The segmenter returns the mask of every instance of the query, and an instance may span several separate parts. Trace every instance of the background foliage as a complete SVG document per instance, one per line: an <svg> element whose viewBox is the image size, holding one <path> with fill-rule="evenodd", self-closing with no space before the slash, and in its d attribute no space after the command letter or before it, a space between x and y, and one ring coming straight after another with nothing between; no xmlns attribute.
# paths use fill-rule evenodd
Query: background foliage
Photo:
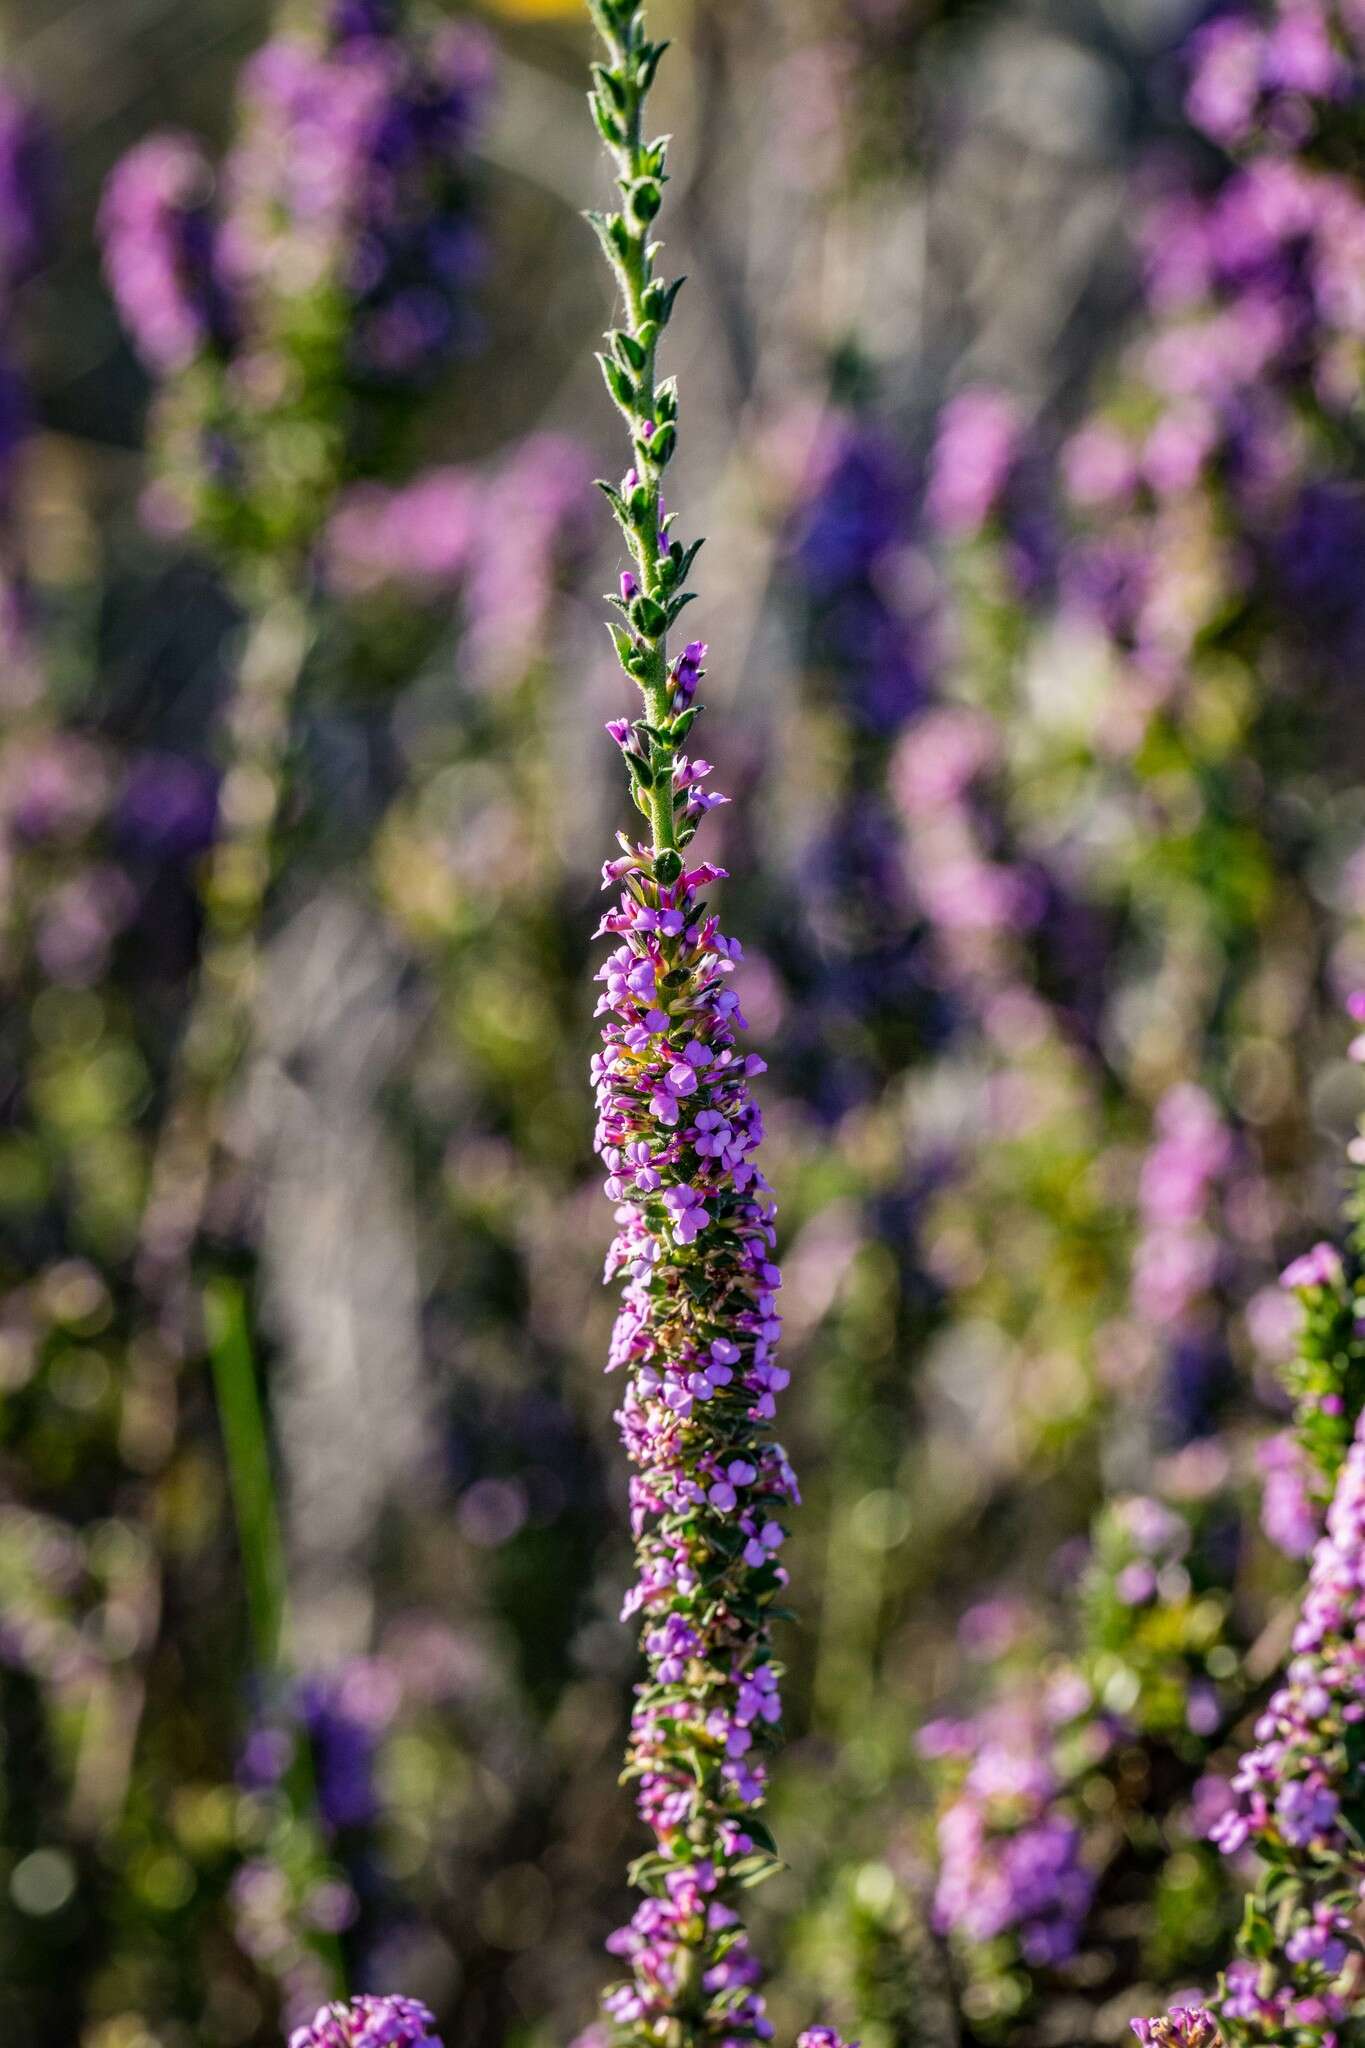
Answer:
<svg viewBox="0 0 1365 2048"><path fill-rule="evenodd" d="M1279 1376L1297 1314L1276 1273L1331 1225L1357 1093L1339 1007L1360 969L1360 139L1355 101L1324 73L1261 105L1186 101L1198 11L1175 0L673 0L653 25L677 43L658 90L674 145L669 268L690 275L673 330L689 422L670 483L703 532L712 747L734 801L707 823L756 1043L783 1219L791 1449L807 1493L792 1546L789 1737L772 1808L788 1870L755 1900L780 2038L817 2009L868 2045L1104 2042L1224 1962L1246 1872L1207 1844L1241 1723L1273 1677L1348 1424L1293 1439ZM92 227L111 168L154 127L279 165L239 108L241 68L267 36L314 24L232 0L74 7L30 0L5 17L5 80L44 117L54 180L3 285L6 657L0 691L0 2035L15 2048L251 2048L340 1981L428 1998L453 2042L562 2041L590 2023L638 1832L616 1780L635 1662L617 1615L630 1567L599 1266L612 1228L591 1163L588 1087L599 865L621 813L606 720L625 708L595 599L619 571L589 485L617 461L590 350L611 312L579 209L601 198L576 6L536 0L467 9L460 189L426 197L460 222L456 319L429 364L356 368L366 299L282 266L211 340L147 363L123 333ZM247 315L294 366L283 392L252 377ZM46 174L9 145L14 216Z"/></svg>

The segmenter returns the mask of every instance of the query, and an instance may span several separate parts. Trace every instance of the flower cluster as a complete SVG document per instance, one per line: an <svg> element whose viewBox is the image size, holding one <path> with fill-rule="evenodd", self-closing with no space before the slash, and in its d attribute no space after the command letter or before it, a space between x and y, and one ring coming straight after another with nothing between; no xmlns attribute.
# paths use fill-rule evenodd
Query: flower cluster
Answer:
<svg viewBox="0 0 1365 2048"><path fill-rule="evenodd" d="M1070 551L1064 580L1072 603L1095 614L1126 653L1152 704L1180 695L1200 632L1217 609L1266 600L1286 620L1311 607L1323 650L1341 660L1358 651L1362 620L1356 594L1340 566L1358 552L1361 528L1354 492L1332 478L1332 445L1317 423L1348 415L1354 400L1365 309L1358 287L1365 209L1357 183L1335 165L1332 128L1341 111L1340 87L1359 65L1359 14L1305 0L1274 9L1265 25L1235 14L1221 18L1193 41L1189 112L1216 141L1235 141L1244 157L1207 198L1182 188L1152 204L1143 228L1147 297L1156 330L1137 345L1133 365L1144 399L1092 419L1065 451L1064 473L1072 509L1084 519L1102 511L1103 530ZM1232 547L1190 515L1200 493L1228 502L1243 544ZM1323 64L1289 65L1282 52L1319 50Z"/></svg>
<svg viewBox="0 0 1365 2048"><path fill-rule="evenodd" d="M1058 1964L1075 1953L1096 1882L1083 1857L1083 1833L1074 1813L1065 1808L1047 1715L1020 1703L998 1708L961 1728L932 1723L920 1736L927 1755L962 1757L968 1765L961 1789L944 1810L937 1825L941 1863L934 1910L938 1930L978 1945L1012 1933L1026 1962L1035 1967Z"/></svg>
<svg viewBox="0 0 1365 2048"><path fill-rule="evenodd" d="M1351 1447L1356 1418L1365 1408L1365 1323L1359 1307L1357 1261L1353 1256L1351 1272L1336 1245L1320 1241L1290 1262L1281 1275L1282 1287L1297 1298L1303 1316L1297 1342L1283 1374L1294 1403L1293 1440L1298 1454L1294 1463L1308 1510L1320 1517ZM1268 1454L1283 1465L1286 1452Z"/></svg>
<svg viewBox="0 0 1365 2048"><path fill-rule="evenodd" d="M921 1731L920 1749L948 1791L938 1820L939 1874L934 1918L971 1982L974 2019L994 2038L1037 2001L1040 1982L1072 1981L1067 1967L1083 1952L1089 1968L1100 1950L1106 1916L1141 1871L1157 1862L1151 1824L1156 1799L1175 1809L1166 1823L1190 1870L1216 1882L1220 1861L1179 1812L1240 1700L1227 1628L1229 1602L1210 1585L1219 1516L1198 1517L1151 1496L1129 1496L1100 1511L1078 1580L1075 1559L1056 1560L1080 1617L1070 1655L1046 1655L1047 1618L1022 1602L984 1601L964 1618L959 1639L971 1660L990 1666L991 1703L970 1720L934 1720Z"/></svg>
<svg viewBox="0 0 1365 2048"><path fill-rule="evenodd" d="M604 926L623 941L603 968L604 1051L594 1064L599 1116L597 1138L619 1224L606 1269L625 1283L610 1362L629 1376L619 1419L632 1464L631 1501L639 1572L625 1612L642 1614L650 1680L637 1693L629 1760L641 1812L660 1843L653 1874L660 1888L612 1946L632 1959L636 1984L609 2002L616 2019L632 2023L667 2015L684 1992L682 1973L692 1955L731 2026L762 2030L761 2005L749 1992L754 1969L724 1888L762 1868L766 1836L752 1821L766 1789L762 1752L781 1717L777 1675L762 1616L786 1580L780 1561L786 1507L797 1498L792 1471L769 1431L787 1375L775 1358L779 1327L772 1196L756 1160L763 1122L749 1085L764 1063L739 1049L743 1018L730 979L739 955L698 893L718 872L705 862L663 885L645 852L631 852L609 869L626 886ZM674 780L684 816L704 765L679 760Z"/></svg>
<svg viewBox="0 0 1365 2048"><path fill-rule="evenodd" d="M1159 2019L1134 2019L1131 2024L1138 2040L1152 2048L1223 2048L1216 2018L1203 2006L1181 2006Z"/></svg>
<svg viewBox="0 0 1365 2048"><path fill-rule="evenodd" d="M489 53L480 35L455 26L419 38L395 7L329 7L311 33L281 32L258 53L242 78L239 136L216 181L197 143L179 133L154 136L138 145L110 176L100 222L109 283L134 342L161 389L156 432L163 476L149 498L149 514L165 526L190 527L232 551L307 545L344 475L384 470L403 422L401 398L423 387L471 337L470 288L479 268L481 243L470 218L467 149L489 87Z"/></svg>
<svg viewBox="0 0 1365 2048"><path fill-rule="evenodd" d="M1365 1864L1360 1850L1365 1809L1359 1791L1365 1724L1365 1410L1345 1398L1349 1368L1331 1341L1344 1316L1354 1325L1354 1290L1336 1246L1322 1241L1294 1260L1282 1277L1305 1307L1299 1361L1285 1375L1299 1398L1296 1482L1306 1490L1301 1517L1308 1518L1308 1484L1336 1472L1325 1530L1317 1542L1285 1677L1254 1725L1255 1745L1243 1755L1208 1835L1228 1857L1253 1847L1261 1858L1261 1874L1246 1904L1236 1956L1224 1973L1214 2008L1230 2048L1291 2041L1330 2048L1357 2038L1365 1957L1355 1920ZM1334 1457L1335 1434L1344 1426L1352 1431L1345 1458ZM1319 1369L1324 1343L1336 1353L1326 1383ZM1139 2038L1183 2040L1180 2032L1141 2034Z"/></svg>
<svg viewBox="0 0 1365 2048"><path fill-rule="evenodd" d="M1301 141L1312 116L1308 102L1345 103L1357 78L1351 58L1358 58L1365 26L1351 5L1326 5L1323 0L1291 0L1262 21L1236 11L1212 21L1193 38L1187 110L1195 124L1230 149L1268 136L1290 147Z"/></svg>
<svg viewBox="0 0 1365 2048"><path fill-rule="evenodd" d="M1365 1720L1365 1427L1363 1423L1344 1465L1328 1517L1327 1528L1314 1553L1304 1607L1295 1632L1287 1678L1256 1725L1257 1746L1245 1756L1232 1782L1239 1802L1216 1826L1215 1838L1229 1854L1251 1839L1267 1852L1290 1851L1343 1860L1356 1854L1361 1819L1352 1791Z"/></svg>
<svg viewBox="0 0 1365 2048"><path fill-rule="evenodd" d="M399 1995L363 1996L345 2005L338 2003L323 2006L309 2023L299 2026L289 2035L289 2048L442 2048L434 2017L423 2003Z"/></svg>

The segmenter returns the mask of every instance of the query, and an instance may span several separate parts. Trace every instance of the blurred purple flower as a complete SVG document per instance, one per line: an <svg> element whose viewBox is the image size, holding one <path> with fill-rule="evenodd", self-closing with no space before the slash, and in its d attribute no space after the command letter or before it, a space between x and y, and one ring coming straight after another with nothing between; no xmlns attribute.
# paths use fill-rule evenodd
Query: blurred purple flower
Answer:
<svg viewBox="0 0 1365 2048"><path fill-rule="evenodd" d="M106 274L120 313L141 356L153 374L164 375L184 368L204 349L230 347L235 331L235 318L221 273L219 242L211 211L212 173L200 146L188 135L167 133L151 136L130 150L109 175L100 208L98 223Z"/></svg>
<svg viewBox="0 0 1365 2048"><path fill-rule="evenodd" d="M1017 408L1005 394L986 388L971 388L956 395L943 410L926 493L926 510L930 521L946 538L971 538L999 511L1021 444L1021 427Z"/></svg>
<svg viewBox="0 0 1365 2048"><path fill-rule="evenodd" d="M1258 1463L1265 1476L1260 1519L1266 1534L1285 1554L1296 1559L1310 1555L1321 1532L1322 1514L1310 1491L1310 1463L1292 1431L1284 1431L1271 1438L1258 1450Z"/></svg>
<svg viewBox="0 0 1365 2048"><path fill-rule="evenodd" d="M116 827L126 844L162 857L189 858L207 849L215 835L218 800L217 776L204 764L168 753L145 754L130 767L115 807Z"/></svg>
<svg viewBox="0 0 1365 2048"><path fill-rule="evenodd" d="M42 115L14 91L0 85L0 305L7 307L13 292L40 267L49 249L54 227L55 154L51 130Z"/></svg>

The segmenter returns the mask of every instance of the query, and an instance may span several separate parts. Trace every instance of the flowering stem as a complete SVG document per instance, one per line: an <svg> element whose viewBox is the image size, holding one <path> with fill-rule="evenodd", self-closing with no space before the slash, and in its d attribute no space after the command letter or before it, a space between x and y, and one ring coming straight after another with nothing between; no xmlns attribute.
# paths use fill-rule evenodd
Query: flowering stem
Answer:
<svg viewBox="0 0 1365 2048"><path fill-rule="evenodd" d="M777 1558L787 1532L778 1518L797 1497L794 1476L770 1429L787 1376L774 1357L779 1330L773 1196L757 1164L763 1121L748 1084L764 1063L739 1049L744 1020L728 979L741 953L700 897L723 870L683 859L703 816L724 798L699 786L709 768L679 751L699 711L693 700L707 649L697 641L671 662L667 635L690 597L684 586L697 549L674 540L661 486L677 440L677 387L656 375L656 353L679 287L656 278L650 232L666 180L664 142L645 139L644 106L663 47L647 40L639 0L588 0L608 58L594 67L593 114L616 169L621 211L589 215L620 286L626 318L599 359L608 389L629 428L634 463L619 487L602 484L630 553L611 630L624 673L641 691L644 716L608 725L626 760L650 839L607 864L603 878L622 892L601 927L619 942L602 970L603 1050L594 1064L599 1116L596 1141L619 1225L606 1270L624 1283L610 1363L628 1376L618 1420L632 1465L631 1502L638 1574L624 1611L642 1616L647 1678L637 1689L626 1771L656 1845L631 1871L646 1899L608 1946L631 1963L632 1979L609 1992L605 2010L635 2048L724 2048L771 2034L757 1986L761 1975L732 1901L780 1867L759 1813L767 1789L761 1749L775 1738L781 1711L769 1611L787 1577Z"/></svg>

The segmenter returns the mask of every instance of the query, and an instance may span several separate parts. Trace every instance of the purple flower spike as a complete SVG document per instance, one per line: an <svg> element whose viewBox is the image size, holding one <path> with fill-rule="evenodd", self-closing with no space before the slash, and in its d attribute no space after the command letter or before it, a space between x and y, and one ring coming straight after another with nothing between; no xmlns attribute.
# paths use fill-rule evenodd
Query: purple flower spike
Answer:
<svg viewBox="0 0 1365 2048"><path fill-rule="evenodd" d="M784 1586L785 1511L800 1498L791 1466L771 1430L789 1375L776 1356L781 1334L774 1197L759 1163L764 1121L751 1087L764 1062L743 1050L744 1014L732 981L743 954L704 896L726 871L689 851L699 826L724 797L703 785L711 764L684 754L708 647L697 639L669 662L667 629L691 594L679 587L696 550L671 541L662 480L679 432L676 383L655 384L654 361L675 291L653 273L659 189L645 179L614 233L625 275L638 279L607 370L613 397L628 417L636 462L613 509L637 567L621 575L621 599L642 604L639 642L615 632L625 676L643 695L648 759L635 755L624 718L607 728L630 755L636 802L649 818L650 836L604 867L604 885L618 892L601 925L615 945L599 971L602 1045L591 1067L597 1105L596 1143L617 1225L605 1272L622 1290L608 1362L626 1381L617 1418L629 1460L636 1575L623 1612L639 1619L646 1666L632 1715L626 1770L657 1851L642 1861L638 1910L607 1944L630 1972L603 2000L616 2039L640 2048L678 2037L728 2048L772 2038L759 1986L764 1975L738 1916L744 1889L778 1868L759 1811L783 1707L767 1612ZM612 106L643 119L640 0L615 0L592 11L607 51L594 94L597 122L622 179L633 161ZM836 2033L820 2027L803 2036L800 2048L845 2048Z"/></svg>

